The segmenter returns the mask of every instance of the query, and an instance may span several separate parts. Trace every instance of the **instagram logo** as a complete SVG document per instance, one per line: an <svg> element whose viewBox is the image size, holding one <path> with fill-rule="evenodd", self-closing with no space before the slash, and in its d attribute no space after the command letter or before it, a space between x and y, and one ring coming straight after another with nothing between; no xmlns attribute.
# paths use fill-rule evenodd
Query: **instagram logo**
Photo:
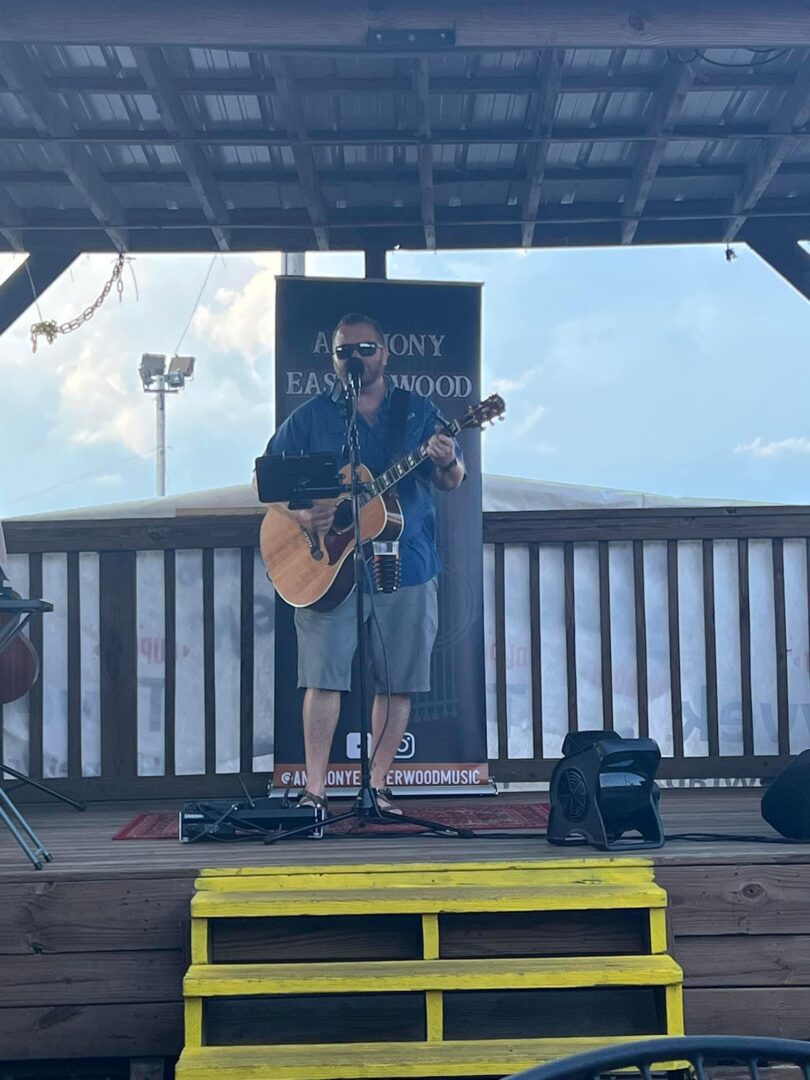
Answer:
<svg viewBox="0 0 810 1080"><path fill-rule="evenodd" d="M404 735L395 756L396 759L408 759L413 757L415 753L415 736L411 733L407 731Z"/></svg>

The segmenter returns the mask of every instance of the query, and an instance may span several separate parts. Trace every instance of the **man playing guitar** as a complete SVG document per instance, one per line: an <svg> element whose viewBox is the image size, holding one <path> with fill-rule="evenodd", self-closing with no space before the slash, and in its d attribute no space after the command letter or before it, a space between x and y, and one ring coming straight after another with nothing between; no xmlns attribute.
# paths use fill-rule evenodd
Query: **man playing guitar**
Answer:
<svg viewBox="0 0 810 1080"><path fill-rule="evenodd" d="M410 719L411 693L429 691L430 657L437 630L437 576L441 568L435 541L435 502L432 488L450 492L462 483L466 472L457 442L443 432L443 419L431 400L412 391L408 396L401 453L409 453L427 440L427 460L397 484L397 496L403 510L404 526L400 539L400 586L395 592L374 594L374 613L380 632L373 628L370 638L375 684L372 714L373 759L371 777L380 808L398 814L385 781ZM281 425L267 447L266 454L334 452L345 455L347 363L355 357L362 361L358 425L362 461L377 476L391 464L391 445L393 384L386 372L389 355L381 325L368 315L348 314L342 317L333 334L333 364L337 377L334 387L300 405ZM326 810L325 783L331 745L339 717L341 693L350 689L351 665L356 646L354 598L348 598L332 610L322 612L309 607L296 607L295 622L298 641L298 685L305 689L303 716L307 785L298 804ZM286 510L307 533L326 533L333 523L334 505L316 501L310 509ZM384 655L387 659L389 686L386 682Z"/></svg>

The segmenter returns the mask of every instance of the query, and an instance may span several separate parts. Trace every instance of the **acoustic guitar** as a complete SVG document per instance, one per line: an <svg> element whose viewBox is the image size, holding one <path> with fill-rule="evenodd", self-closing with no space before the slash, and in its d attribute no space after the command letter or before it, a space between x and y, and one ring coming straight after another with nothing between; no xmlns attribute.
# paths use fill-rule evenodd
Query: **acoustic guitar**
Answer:
<svg viewBox="0 0 810 1080"><path fill-rule="evenodd" d="M355 546L351 498L346 493L335 501L335 516L331 528L325 533L314 533L302 528L283 503L269 503L260 531L260 547L265 566L278 594L292 606L324 611L334 609L349 595L355 583L351 556ZM360 480L364 487L360 495L360 534L362 544L375 540L396 540L401 534L404 522L401 507L391 488L427 459L427 441L375 478L365 466L359 466ZM445 425L445 432L453 438L465 428L479 427L504 415L505 403L499 395L492 395L484 401L469 408L461 418ZM340 472L344 484L348 486L351 480L351 466L346 464Z"/></svg>

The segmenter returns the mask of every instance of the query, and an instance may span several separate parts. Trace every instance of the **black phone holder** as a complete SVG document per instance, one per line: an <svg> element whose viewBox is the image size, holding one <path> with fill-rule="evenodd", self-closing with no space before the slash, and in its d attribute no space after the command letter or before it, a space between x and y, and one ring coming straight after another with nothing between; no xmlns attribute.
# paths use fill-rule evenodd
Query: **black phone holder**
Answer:
<svg viewBox="0 0 810 1080"><path fill-rule="evenodd" d="M328 453L264 455L255 461L258 496L262 503L286 502L290 509L309 509L316 499L336 499L351 488L343 482L340 472L341 465L337 453Z"/></svg>
<svg viewBox="0 0 810 1080"><path fill-rule="evenodd" d="M648 738L625 739L612 731L583 731L569 733L562 744L563 757L554 768L550 784L550 812L547 836L549 844L562 846L584 840L598 850L621 851L659 848L664 845L664 833L658 810L659 791L654 779L661 757L657 742ZM623 836L631 832L638 833L640 838Z"/></svg>

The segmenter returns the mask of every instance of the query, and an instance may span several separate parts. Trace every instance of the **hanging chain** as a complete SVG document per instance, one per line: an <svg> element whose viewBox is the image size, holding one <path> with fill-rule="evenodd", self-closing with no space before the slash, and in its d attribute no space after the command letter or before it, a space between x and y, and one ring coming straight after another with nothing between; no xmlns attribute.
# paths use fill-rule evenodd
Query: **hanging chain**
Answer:
<svg viewBox="0 0 810 1080"><path fill-rule="evenodd" d="M36 354L39 336L44 336L50 345L58 335L71 333L90 321L105 301L114 284L121 302L123 292L122 272L127 259L122 251L118 256L109 279L105 284L98 298L78 316L59 325L55 320L45 320L34 323L31 327L31 335L32 351Z"/></svg>

